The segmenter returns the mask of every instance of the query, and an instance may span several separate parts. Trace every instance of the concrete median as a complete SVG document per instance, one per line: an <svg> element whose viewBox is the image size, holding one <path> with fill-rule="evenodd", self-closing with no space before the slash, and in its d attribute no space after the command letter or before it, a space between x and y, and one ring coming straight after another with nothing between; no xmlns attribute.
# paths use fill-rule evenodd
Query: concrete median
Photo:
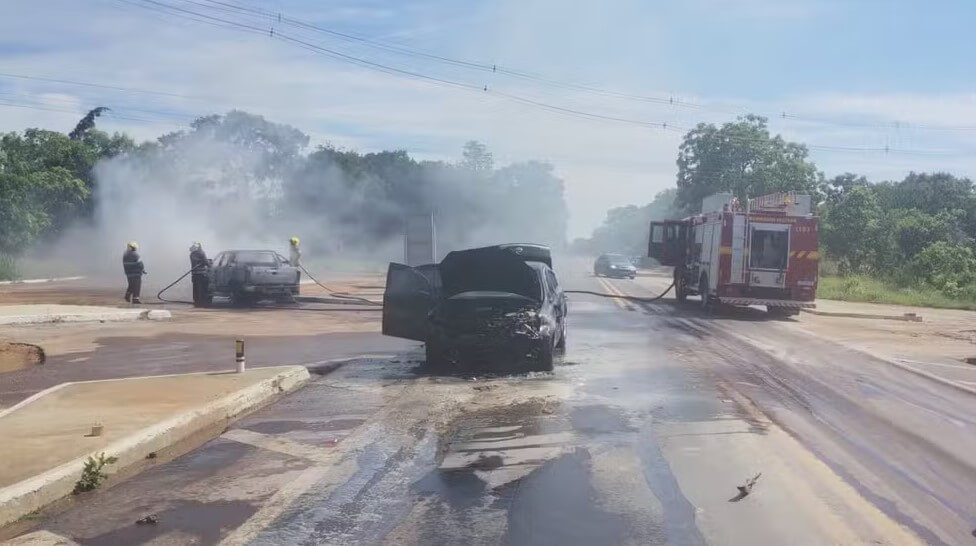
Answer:
<svg viewBox="0 0 976 546"><path fill-rule="evenodd" d="M16 325L69 322L101 322L132 321L145 319L152 320L166 320L171 318L171 313L166 310L152 310L140 308L118 308L97 306L71 305L25 304L0 306L0 325Z"/></svg>
<svg viewBox="0 0 976 546"><path fill-rule="evenodd" d="M72 493L88 457L103 453L118 460L104 469L109 475L116 474L181 441L218 426L266 404L275 398L302 386L309 378L308 370L300 365L252 369L240 374L231 372L188 374L67 383L46 390L0 413L0 459L5 463L0 469L0 527Z"/></svg>

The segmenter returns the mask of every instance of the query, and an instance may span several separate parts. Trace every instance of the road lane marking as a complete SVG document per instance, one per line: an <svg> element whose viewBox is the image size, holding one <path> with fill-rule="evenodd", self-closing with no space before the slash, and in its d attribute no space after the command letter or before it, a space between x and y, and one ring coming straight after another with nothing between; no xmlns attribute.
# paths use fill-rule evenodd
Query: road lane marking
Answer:
<svg viewBox="0 0 976 546"><path fill-rule="evenodd" d="M612 295L612 301L621 309L633 311L635 309L625 300L621 299L622 294L617 290L613 286L607 279L597 278L598 282L602 285L604 289Z"/></svg>

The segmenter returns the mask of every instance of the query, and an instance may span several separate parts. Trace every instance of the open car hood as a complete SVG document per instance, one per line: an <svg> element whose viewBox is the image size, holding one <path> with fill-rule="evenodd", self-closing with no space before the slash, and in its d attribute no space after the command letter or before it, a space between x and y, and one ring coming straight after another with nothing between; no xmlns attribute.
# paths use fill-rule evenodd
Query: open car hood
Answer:
<svg viewBox="0 0 976 546"><path fill-rule="evenodd" d="M509 250L497 247L486 247L467 250L450 252L441 262L438 267L444 297L450 297L459 293L472 291L507 292L517 294L538 301L541 295L538 274L518 256Z"/></svg>

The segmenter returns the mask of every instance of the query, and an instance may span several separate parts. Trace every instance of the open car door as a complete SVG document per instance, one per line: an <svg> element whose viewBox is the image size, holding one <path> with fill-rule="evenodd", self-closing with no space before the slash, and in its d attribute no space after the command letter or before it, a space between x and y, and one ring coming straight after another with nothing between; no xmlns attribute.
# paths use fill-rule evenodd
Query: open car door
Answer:
<svg viewBox="0 0 976 546"><path fill-rule="evenodd" d="M664 266L678 266L684 263L687 250L687 224L680 220L668 220L664 221L651 221L648 244L648 257L656 259Z"/></svg>
<svg viewBox="0 0 976 546"><path fill-rule="evenodd" d="M427 276L417 269L402 264L390 263L388 270L383 302L382 331L384 335L426 342L428 330L428 315L436 301L436 290L429 277L430 271Z"/></svg>

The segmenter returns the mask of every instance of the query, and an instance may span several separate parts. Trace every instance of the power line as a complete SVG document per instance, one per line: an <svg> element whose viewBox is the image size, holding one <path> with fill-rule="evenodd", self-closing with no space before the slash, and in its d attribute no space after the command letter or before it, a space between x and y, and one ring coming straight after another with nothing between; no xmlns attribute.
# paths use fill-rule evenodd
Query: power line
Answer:
<svg viewBox="0 0 976 546"><path fill-rule="evenodd" d="M270 37L289 42L304 49L323 54L335 59L382 72L425 80L432 83L446 85L471 91L489 91L487 86L479 86L463 82L432 76L416 71L406 70L347 54L275 31L272 26L266 34ZM665 122L652 122L601 114L563 107L507 93L492 90L492 94L526 105L557 113L590 119L619 122L633 125L670 130L688 130L688 128L669 124ZM168 9L175 13L203 18L253 33L264 33L264 29L249 24L201 13L153 0L138 0L143 3ZM923 155L938 155L943 153L938 151L916 151L897 149L886 147L866 148L820 145L807 145L807 148L825 151L868 152L876 152ZM746 142L762 140L730 136L728 139Z"/></svg>
<svg viewBox="0 0 976 546"><path fill-rule="evenodd" d="M35 76L5 72L0 72L0 77L37 81L95 88L124 92L146 94L186 99L206 100L199 97L174 93L117 86L63 79Z"/></svg>
<svg viewBox="0 0 976 546"><path fill-rule="evenodd" d="M465 68L498 74L560 88L585 92L628 100L685 108L706 110L735 115L747 113L747 109L739 108L735 109L689 102L673 96L653 96L624 92L564 81L492 63L454 58L403 46L395 45L332 29L265 10L243 6L220 0L180 0L187 3L211 9L219 9L225 12L254 15L282 24L290 25L402 55L431 60ZM774 115L766 114L767 119L780 119L839 126L884 129L911 129L941 131L975 131L976 125L945 125L923 124L899 121L879 122L858 122L842 121L781 111Z"/></svg>

